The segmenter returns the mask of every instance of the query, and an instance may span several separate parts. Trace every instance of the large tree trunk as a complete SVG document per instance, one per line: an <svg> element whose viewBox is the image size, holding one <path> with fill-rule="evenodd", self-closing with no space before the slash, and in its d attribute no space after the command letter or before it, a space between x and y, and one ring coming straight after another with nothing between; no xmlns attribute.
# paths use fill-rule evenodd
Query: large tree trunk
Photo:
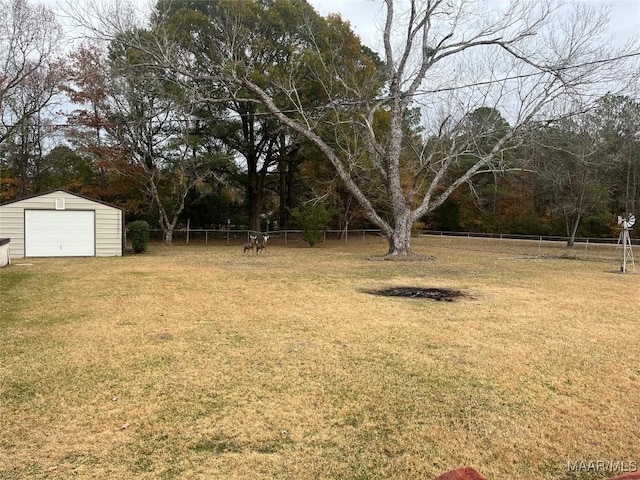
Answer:
<svg viewBox="0 0 640 480"><path fill-rule="evenodd" d="M284 157L279 160L279 186L278 191L280 203L278 215L280 228L287 228L289 225L289 213L295 206L295 199L294 195L297 179L298 162L289 157L285 158Z"/></svg>
<svg viewBox="0 0 640 480"><path fill-rule="evenodd" d="M409 211L407 211L401 214L396 214L396 222L394 228L387 233L387 237L389 248L386 257L391 258L405 257L411 254L411 240L412 218Z"/></svg>
<svg viewBox="0 0 640 480"><path fill-rule="evenodd" d="M265 184L267 169L266 164L259 170L258 165L259 159L253 154L246 156L248 167L248 173L246 194L248 214L248 226L250 230L261 232L261 215L263 213L264 202Z"/></svg>
<svg viewBox="0 0 640 480"><path fill-rule="evenodd" d="M568 237L567 242L567 248L571 248L575 245L575 240L579 224L582 216L580 211L578 211L575 218L571 221L571 227L569 230L569 220L567 220Z"/></svg>
<svg viewBox="0 0 640 480"><path fill-rule="evenodd" d="M248 226L250 230L257 231L261 231L261 220L260 216L261 210L262 198L261 193L259 189L250 184L248 191L248 198L249 206L248 204L249 213Z"/></svg>
<svg viewBox="0 0 640 480"><path fill-rule="evenodd" d="M166 212L161 205L159 208L160 217L159 224L162 230L163 234L163 241L165 245L170 246L172 245L173 233L175 225L170 222L166 213Z"/></svg>
<svg viewBox="0 0 640 480"><path fill-rule="evenodd" d="M173 229L171 228L167 228L169 229L165 229L164 234L164 241L166 245L170 246L172 245Z"/></svg>

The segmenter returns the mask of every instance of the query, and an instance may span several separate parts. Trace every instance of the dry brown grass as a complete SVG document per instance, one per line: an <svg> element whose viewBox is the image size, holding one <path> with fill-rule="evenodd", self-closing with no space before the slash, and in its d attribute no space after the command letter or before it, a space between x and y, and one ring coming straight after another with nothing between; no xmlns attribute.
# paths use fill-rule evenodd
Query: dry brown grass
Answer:
<svg viewBox="0 0 640 480"><path fill-rule="evenodd" d="M640 461L640 275L615 274L616 265L563 259L507 258L499 254L455 251L430 238L415 240L415 250L437 256L432 262L374 262L366 259L383 251L380 245L325 244L313 249L271 246L264 256L243 256L239 246L153 247L147 255L103 259L28 259L1 270L0 351L0 478L281 479L429 479L457 466L472 465L490 479L528 479L603 478L616 472L567 473L570 460ZM365 291L394 285L461 289L473 296L453 303L375 297Z"/></svg>

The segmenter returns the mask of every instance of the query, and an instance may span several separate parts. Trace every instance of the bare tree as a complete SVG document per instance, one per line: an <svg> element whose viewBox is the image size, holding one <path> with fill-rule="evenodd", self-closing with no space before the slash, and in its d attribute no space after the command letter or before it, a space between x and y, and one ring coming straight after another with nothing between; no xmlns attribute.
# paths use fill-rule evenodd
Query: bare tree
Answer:
<svg viewBox="0 0 640 480"><path fill-rule="evenodd" d="M637 97L607 95L597 101L597 106L593 113L594 129L603 146L602 156L603 160L610 163L614 169L611 174L612 190L612 212L627 216L632 213L640 211L640 102Z"/></svg>
<svg viewBox="0 0 640 480"><path fill-rule="evenodd" d="M14 88L10 96L6 99L3 112L4 117L14 122L7 131L4 141L0 145L0 154L3 158L0 162L0 167L6 170L17 182L16 196L21 197L39 191L41 176L46 173L47 166L45 165L46 141L52 135L51 121L43 110L58 90L63 80L62 70L52 72L39 70L32 73Z"/></svg>
<svg viewBox="0 0 640 480"><path fill-rule="evenodd" d="M52 11L41 5L32 5L26 0L0 0L0 144L4 141L23 121L40 111L48 104L60 85L62 67L58 55L62 37L62 30ZM18 109L9 107L19 101L26 106L26 102L14 99L22 94L25 85L39 85L40 91L36 101L29 102L28 108Z"/></svg>
<svg viewBox="0 0 640 480"><path fill-rule="evenodd" d="M540 184L540 195L554 213L559 213L564 220L568 247L573 247L580 224L586 216L606 212L609 201L609 191L608 178L613 166L603 154L604 150L603 142L597 136L593 115L583 114L563 121L552 127L542 128L538 133L533 155Z"/></svg>
<svg viewBox="0 0 640 480"><path fill-rule="evenodd" d="M572 114L575 96L581 98L583 106L595 92L618 87L612 81L620 76L621 64L639 54L632 46L616 51L608 50L602 36L607 20L606 12L598 12L584 6L566 8L555 2L512 2L502 11L488 12L481 2L409 1L407 11L398 12L396 2L386 0L386 18L383 35L387 85L381 96L361 102L365 108L359 116L350 120L340 117L342 122L349 122L353 131L365 139L367 162L377 174L392 207L392 218L388 220L379 215L353 173L363 158L347 148L338 151L315 133L313 117L301 107L298 112L303 120L292 118L248 77L236 70L236 81L254 93L281 122L308 138L328 157L341 179L366 212L370 220L380 227L389 242L388 257L410 254L411 227L414 222L443 203L456 189L480 174L509 168L503 161L505 151L512 150L526 139L527 125L534 120L551 121ZM456 134L464 125L464 117L482 105L504 111L510 124L488 151L478 148L479 138ZM422 149L407 162L403 153L406 137L403 121L409 108L417 105L422 106L426 132ZM375 127L375 117L381 111L389 112L388 128L381 131ZM463 159L474 159L459 176L452 178L447 174ZM331 72L349 88L357 88L334 68ZM293 83L287 91L296 91Z"/></svg>
<svg viewBox="0 0 640 480"><path fill-rule="evenodd" d="M194 132L199 128L192 110L195 105L186 98L181 90L166 82L166 77L159 71L143 71L135 66L142 60L141 52L131 50L116 43L112 45L107 78L107 92L108 100L101 115L106 119L104 127L111 159L110 167L136 180L152 205L158 209L159 223L164 235L164 243L172 245L173 234L185 205L187 195L199 184L213 174L212 165L215 160L224 156L222 149L212 145L208 152L201 152L198 137Z"/></svg>
<svg viewBox="0 0 640 480"><path fill-rule="evenodd" d="M206 48L211 68L204 72L193 67L202 57L166 32L156 31L153 64L171 68L190 80L221 82L251 102L258 100L280 123L313 143L329 160L341 181L369 218L388 238L388 258L411 254L411 228L416 221L443 203L456 189L484 173L503 171L510 167L505 158L527 139L527 128L531 122L551 122L574 114L576 104L583 110L606 91L624 88L623 71L637 76L638 46L630 45L614 50L604 34L608 19L606 10L597 11L585 4L566 6L556 0L498 2L489 10L483 0L405 0L384 0L386 14L381 39L384 68L383 88L361 57L347 54L354 46L343 22L333 16L320 23L313 15L303 14L304 41L296 44L286 62L286 76L264 67L257 71L246 43L248 28L243 22L241 9L226 24L212 24L210 37L217 42L204 44L205 36L192 37L194 48ZM467 135L469 114L483 107L500 112L510 125L497 137L493 131L489 149L485 139ZM416 106L422 110L422 131L419 139L408 127L407 118ZM312 81L323 103L310 108L307 97L299 94ZM380 196L389 211L379 211Z"/></svg>

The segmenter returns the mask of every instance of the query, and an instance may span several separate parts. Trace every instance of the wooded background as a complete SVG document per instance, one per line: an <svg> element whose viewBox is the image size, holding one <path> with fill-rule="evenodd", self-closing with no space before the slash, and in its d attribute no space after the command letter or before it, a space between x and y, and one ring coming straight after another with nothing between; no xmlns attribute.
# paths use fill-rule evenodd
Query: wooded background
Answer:
<svg viewBox="0 0 640 480"><path fill-rule="evenodd" d="M640 212L640 103L637 95L638 45L607 48L600 37L607 15L584 6L563 16L565 29L545 50L527 50L529 38L561 25L552 21L557 8L537 2L513 2L501 17L457 37L462 10L451 12L443 1L409 2L414 8L399 54L392 51L391 22L383 34L387 49L382 56L361 43L340 16L320 17L306 1L214 2L160 0L143 25L122 4L107 12L96 5L68 12L85 26L86 38L67 51L64 32L53 11L28 0L0 0L0 107L0 202L62 188L125 208L127 221L142 219L161 228L168 244L177 228L205 229L235 225L261 231L298 227L303 214L326 218L327 229L381 228L385 236L407 219L412 229L564 236L572 245L574 237L617 237L617 216ZM481 56L460 57L456 76L438 66L455 54L467 54L476 48ZM488 64L493 54L484 47L495 47L507 56ZM400 19L391 0L387 2L387 18ZM406 77L404 68L420 70L422 76Z"/></svg>

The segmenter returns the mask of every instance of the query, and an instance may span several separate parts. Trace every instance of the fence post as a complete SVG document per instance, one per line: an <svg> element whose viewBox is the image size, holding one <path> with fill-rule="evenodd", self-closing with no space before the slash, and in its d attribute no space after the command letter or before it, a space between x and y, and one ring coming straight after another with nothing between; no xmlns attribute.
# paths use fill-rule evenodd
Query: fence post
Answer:
<svg viewBox="0 0 640 480"><path fill-rule="evenodd" d="M541 249L542 237L541 235L539 239L538 250L538 256L541 256Z"/></svg>
<svg viewBox="0 0 640 480"><path fill-rule="evenodd" d="M589 238L587 238L585 248L585 260L588 260L588 250L589 242Z"/></svg>

